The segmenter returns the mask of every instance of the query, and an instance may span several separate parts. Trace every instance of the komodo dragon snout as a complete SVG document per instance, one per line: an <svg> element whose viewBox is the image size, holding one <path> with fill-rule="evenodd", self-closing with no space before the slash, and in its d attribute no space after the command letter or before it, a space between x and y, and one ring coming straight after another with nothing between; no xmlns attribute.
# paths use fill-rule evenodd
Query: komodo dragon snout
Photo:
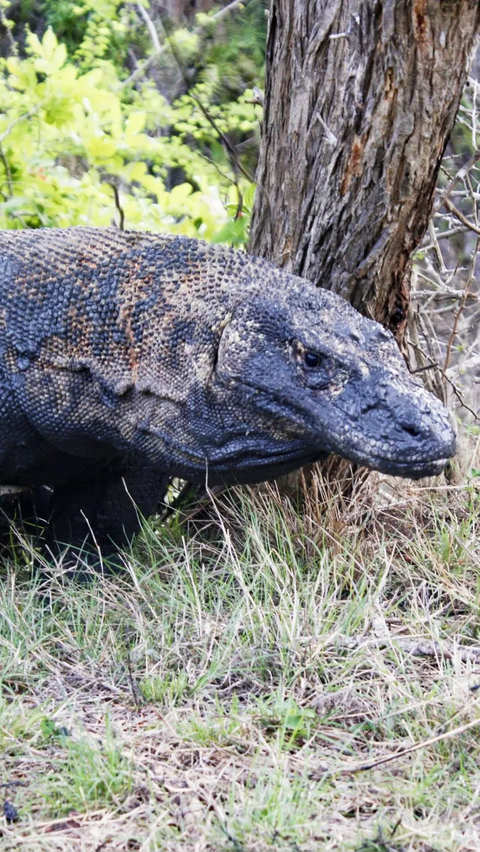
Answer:
<svg viewBox="0 0 480 852"><path fill-rule="evenodd" d="M418 477L438 473L455 451L455 435L445 408L410 375L390 333L362 316L339 297L244 253L182 237L89 228L0 231L0 485L41 489L42 516L50 518L47 539L77 545L92 533L103 551L130 538L139 527L139 513L150 515L165 492L169 475L181 476L205 483L253 482L280 474L335 452L355 462L396 475Z"/></svg>

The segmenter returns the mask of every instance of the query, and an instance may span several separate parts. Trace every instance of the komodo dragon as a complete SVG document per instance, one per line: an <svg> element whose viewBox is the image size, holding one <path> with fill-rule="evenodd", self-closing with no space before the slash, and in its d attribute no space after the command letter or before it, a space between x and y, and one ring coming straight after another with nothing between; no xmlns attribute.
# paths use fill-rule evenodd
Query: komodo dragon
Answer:
<svg viewBox="0 0 480 852"><path fill-rule="evenodd" d="M0 231L0 484L29 487L36 494L48 494L49 540L80 547L90 533L105 551L130 539L139 526L138 511L148 517L164 494L169 475L204 484L258 482L336 453L352 461L393 475L416 478L439 473L455 451L455 435L444 406L412 378L389 330L362 316L341 298L245 253L183 237L90 228Z"/></svg>

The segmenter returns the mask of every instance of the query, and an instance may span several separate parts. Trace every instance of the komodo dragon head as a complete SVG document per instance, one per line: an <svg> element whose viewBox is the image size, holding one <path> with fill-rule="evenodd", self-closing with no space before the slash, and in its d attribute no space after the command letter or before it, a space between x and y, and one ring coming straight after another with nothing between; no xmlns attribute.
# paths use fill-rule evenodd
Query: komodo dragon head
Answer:
<svg viewBox="0 0 480 852"><path fill-rule="evenodd" d="M220 478L250 481L273 476L333 452L355 463L396 476L418 478L438 474L455 451L455 435L445 406L410 375L392 334L378 323L363 317L340 297L293 276L263 264L246 269L249 276L256 271L259 279L268 268L268 285L245 290L244 298L237 298L221 324L206 388L197 389L196 413L205 412L202 421L196 420L195 433L207 460L210 480Z"/></svg>

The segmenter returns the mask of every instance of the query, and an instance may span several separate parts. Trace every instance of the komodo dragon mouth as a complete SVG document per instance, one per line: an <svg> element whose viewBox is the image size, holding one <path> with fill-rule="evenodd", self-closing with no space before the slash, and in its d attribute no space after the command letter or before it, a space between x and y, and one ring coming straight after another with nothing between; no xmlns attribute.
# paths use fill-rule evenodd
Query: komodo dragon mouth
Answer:
<svg viewBox="0 0 480 852"><path fill-rule="evenodd" d="M163 497L171 475L201 481L250 482L284 473L334 452L357 463L398 476L418 477L438 473L455 451L455 434L444 406L411 377L391 333L361 315L339 297L243 252L183 237L95 228L0 231L0 480L11 488L42 487L42 517L51 519L46 532L50 548L59 540L77 547L90 537L106 551L130 538L139 527L139 514L150 515Z"/></svg>
<svg viewBox="0 0 480 852"><path fill-rule="evenodd" d="M288 413L288 426L296 425L302 437L295 454L301 464L324 457L333 452L353 462L391 475L416 479L433 476L441 473L447 462L455 453L456 435L447 412L442 403L416 383L402 364L405 374L401 383L395 374L395 381L387 382L388 372L377 365L373 368L374 380L369 383L356 375L331 397L328 388L313 388L311 395L306 387L298 394L286 393L284 388L272 390L260 376L255 384L251 377L238 379L240 384L255 403L257 410L276 415L277 423ZM392 337L387 343L392 349L393 365L400 356ZM229 457L225 451L225 464Z"/></svg>

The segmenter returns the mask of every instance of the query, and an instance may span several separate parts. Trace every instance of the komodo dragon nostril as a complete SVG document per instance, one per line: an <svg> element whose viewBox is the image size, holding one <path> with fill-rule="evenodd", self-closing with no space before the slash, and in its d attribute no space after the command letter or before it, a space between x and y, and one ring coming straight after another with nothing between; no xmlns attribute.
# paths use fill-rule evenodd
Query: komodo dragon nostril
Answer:
<svg viewBox="0 0 480 852"><path fill-rule="evenodd" d="M401 424L401 427L404 432L413 437L419 437L421 434L421 430L418 428L414 426Z"/></svg>

